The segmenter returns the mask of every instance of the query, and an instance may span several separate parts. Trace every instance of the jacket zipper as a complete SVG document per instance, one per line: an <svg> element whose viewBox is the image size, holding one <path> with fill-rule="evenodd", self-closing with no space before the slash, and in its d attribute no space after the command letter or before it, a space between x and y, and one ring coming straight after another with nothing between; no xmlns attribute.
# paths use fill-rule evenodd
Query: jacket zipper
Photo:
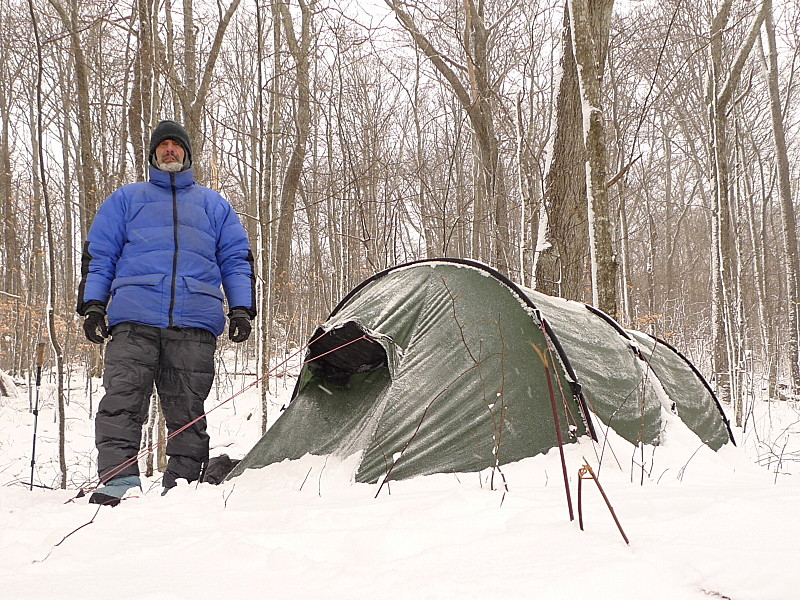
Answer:
<svg viewBox="0 0 800 600"><path fill-rule="evenodd" d="M174 306L175 308L177 278L178 258L178 213L177 192L174 173L170 173L171 186L172 190L173 210L173 233L174 243L173 266L171 285L171 290L170 303L168 317L169 322L168 326L172 328L176 327L173 320Z"/></svg>

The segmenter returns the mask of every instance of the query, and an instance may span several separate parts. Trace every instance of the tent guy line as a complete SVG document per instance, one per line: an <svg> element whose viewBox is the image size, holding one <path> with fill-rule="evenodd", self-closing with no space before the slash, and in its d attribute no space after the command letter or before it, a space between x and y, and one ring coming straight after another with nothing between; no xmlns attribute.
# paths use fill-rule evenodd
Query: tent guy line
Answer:
<svg viewBox="0 0 800 600"><path fill-rule="evenodd" d="M64 503L69 503L90 493L107 481L111 479L124 468L143 457L154 449L167 443L171 439L187 429L210 413L236 398L260 383L305 350L317 340L313 340L293 353L275 366L266 373L226 399L220 402L201 415L187 423L154 445L150 444L136 455L109 471L104 478L97 477L81 487L76 496ZM317 360L350 344L358 342L360 338L345 343L320 355L308 360Z"/></svg>

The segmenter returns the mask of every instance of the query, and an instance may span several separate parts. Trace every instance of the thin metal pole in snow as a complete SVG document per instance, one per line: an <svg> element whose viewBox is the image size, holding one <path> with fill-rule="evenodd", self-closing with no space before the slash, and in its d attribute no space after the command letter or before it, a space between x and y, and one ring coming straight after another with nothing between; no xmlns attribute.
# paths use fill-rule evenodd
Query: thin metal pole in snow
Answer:
<svg viewBox="0 0 800 600"><path fill-rule="evenodd" d="M581 531L584 531L582 508L582 488L581 484L583 479L592 479L596 484L609 510L616 525L626 544L630 545L630 542L622 527L620 522L606 494L593 470L584 457L584 465L579 469L578 478L578 500L579 522Z"/></svg>
<svg viewBox="0 0 800 600"><path fill-rule="evenodd" d="M553 414L555 430L557 438L562 466L562 471L569 514L570 521L574 521L574 514L570 491L569 481L564 450L564 444L553 384L550 369L550 362L544 351L540 350L537 346L532 346L542 361L544 367Z"/></svg>
<svg viewBox="0 0 800 600"><path fill-rule="evenodd" d="M41 342L37 346L36 369L36 382L35 405L33 409L34 420L33 437L31 460L30 490L32 491L33 487L35 464L35 459L37 432L38 423L39 401L41 378L41 374L44 356L45 343Z"/></svg>

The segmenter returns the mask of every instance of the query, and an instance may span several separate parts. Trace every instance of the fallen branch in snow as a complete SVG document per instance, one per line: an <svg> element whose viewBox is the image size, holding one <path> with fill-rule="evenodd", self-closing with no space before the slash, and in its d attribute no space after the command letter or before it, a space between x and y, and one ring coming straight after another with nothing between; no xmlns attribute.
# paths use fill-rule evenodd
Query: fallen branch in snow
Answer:
<svg viewBox="0 0 800 600"><path fill-rule="evenodd" d="M778 456L778 460L775 467L775 483L777 483L777 478L780 471L780 468L784 461L784 453L789 442L789 437L787 436L784 441L783 447L782 447Z"/></svg>
<svg viewBox="0 0 800 600"><path fill-rule="evenodd" d="M678 473L678 480L682 482L686 469L691 461L703 447L705 445L701 444L694 452L680 469Z"/></svg>
<svg viewBox="0 0 800 600"><path fill-rule="evenodd" d="M322 476L327 465L328 460L330 456L331 455L326 455L321 469L318 478L318 496L320 497L322 496L321 492L321 488Z"/></svg>
<svg viewBox="0 0 800 600"><path fill-rule="evenodd" d="M235 488L235 484L234 484L229 492L226 496L223 491L224 508L227 508L227 504L228 500L231 496Z"/></svg>
<svg viewBox="0 0 800 600"><path fill-rule="evenodd" d="M313 468L314 467L309 467L309 468L300 486L299 491L302 491L305 484Z"/></svg>
<svg viewBox="0 0 800 600"><path fill-rule="evenodd" d="M97 516L102 505L98 505L97 509L91 520L78 527L68 534L63 537L57 544L55 544L44 558L40 560L34 560L33 563L44 562L51 555L53 551L71 536L76 533L83 528L93 523L96 517Z"/></svg>
<svg viewBox="0 0 800 600"><path fill-rule="evenodd" d="M704 594L723 600L733 600L728 596L712 590L704 589L706 588L701 588L701 590Z"/></svg>

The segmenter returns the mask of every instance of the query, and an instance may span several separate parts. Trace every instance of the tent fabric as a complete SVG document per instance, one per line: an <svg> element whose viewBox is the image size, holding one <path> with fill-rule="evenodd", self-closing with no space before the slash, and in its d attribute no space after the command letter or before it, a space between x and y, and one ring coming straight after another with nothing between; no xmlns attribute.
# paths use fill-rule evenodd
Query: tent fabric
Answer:
<svg viewBox="0 0 800 600"><path fill-rule="evenodd" d="M635 330L625 331L637 344L642 357L651 367L674 405L671 409L678 414L686 425L707 445L714 450L718 450L733 438L730 422L725 415L716 396L703 376L688 359L666 341ZM687 376L687 368L693 373L694 377Z"/></svg>
<svg viewBox="0 0 800 600"><path fill-rule="evenodd" d="M437 259L409 263L380 272L351 291L313 335L290 405L230 475L309 454L359 457L355 480L361 482L401 479L438 472L468 472L493 468L547 451L562 442L569 443L595 432L595 417L631 442L658 443L661 411L681 407L677 414L705 415L711 424L721 419L709 388L699 401L705 409L690 408L689 399L672 400L668 392L685 377L696 379L698 374L660 350L650 355L671 379L661 386L655 369L640 355L637 342L606 316L577 302L570 302L521 288L484 264L462 259ZM710 436L716 446L720 436Z"/></svg>
<svg viewBox="0 0 800 600"><path fill-rule="evenodd" d="M637 358L631 347L632 341L621 333L618 325L599 312L581 303L548 296L531 290L524 290L550 324L569 357L590 408L606 426L610 426L621 436L632 443L656 444L660 433L662 402L645 363Z"/></svg>

